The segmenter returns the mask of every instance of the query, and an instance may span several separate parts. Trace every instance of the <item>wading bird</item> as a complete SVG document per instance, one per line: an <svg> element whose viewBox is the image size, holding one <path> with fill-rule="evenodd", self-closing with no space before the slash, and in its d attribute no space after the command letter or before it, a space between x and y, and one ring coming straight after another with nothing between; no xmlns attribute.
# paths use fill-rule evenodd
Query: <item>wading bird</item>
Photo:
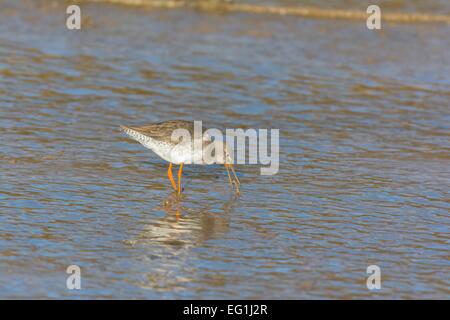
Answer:
<svg viewBox="0 0 450 320"><path fill-rule="evenodd" d="M120 126L123 132L147 148L151 150L163 159L169 162L168 173L168 177L174 189L180 195L182 190L181 185L182 170L184 164L198 164L205 165L214 163L219 164L224 164L227 171L228 177L231 187L235 187L238 194L240 182L233 167L233 158L228 145L222 141L213 141L212 137L206 132L206 128L201 129L201 134L198 138L194 132L194 122L182 120L173 120L136 127L126 126ZM174 182L172 171L172 164L179 165L178 176L178 185ZM178 128L189 134L190 139L184 139L182 136L172 135ZM205 161L206 156L212 157L212 161ZM217 148L218 144L221 144L221 148ZM230 173L230 169L233 174L233 179ZM197 148L198 145L202 147Z"/></svg>

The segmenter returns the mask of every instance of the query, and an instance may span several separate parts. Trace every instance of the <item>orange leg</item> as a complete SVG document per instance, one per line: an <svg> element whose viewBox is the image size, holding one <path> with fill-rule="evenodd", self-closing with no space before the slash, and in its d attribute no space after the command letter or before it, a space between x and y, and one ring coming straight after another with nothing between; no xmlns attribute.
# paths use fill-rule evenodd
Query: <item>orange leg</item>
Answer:
<svg viewBox="0 0 450 320"><path fill-rule="evenodd" d="M172 163L170 163L168 170L168 176L171 183L175 191L176 190L177 190L176 184L173 178L172 169Z"/></svg>
<svg viewBox="0 0 450 320"><path fill-rule="evenodd" d="M178 175L178 195L182 194L181 193L181 179L182 175L183 163L181 163L179 168Z"/></svg>

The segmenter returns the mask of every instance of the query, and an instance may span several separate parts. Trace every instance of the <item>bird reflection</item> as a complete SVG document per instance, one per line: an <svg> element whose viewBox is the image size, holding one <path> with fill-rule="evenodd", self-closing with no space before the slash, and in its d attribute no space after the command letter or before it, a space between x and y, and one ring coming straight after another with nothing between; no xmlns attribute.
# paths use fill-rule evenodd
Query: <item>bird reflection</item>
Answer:
<svg viewBox="0 0 450 320"><path fill-rule="evenodd" d="M229 231L230 217L237 202L238 196L234 194L230 195L229 199L223 202L217 199L201 202L201 207L195 206L199 203L186 203L174 192L161 202L162 203L154 208L155 211L163 211L165 215L157 219L153 216L147 225L145 225L145 229L138 237L137 242L155 242L171 245L178 247L188 245L199 245L210 239L220 238Z"/></svg>

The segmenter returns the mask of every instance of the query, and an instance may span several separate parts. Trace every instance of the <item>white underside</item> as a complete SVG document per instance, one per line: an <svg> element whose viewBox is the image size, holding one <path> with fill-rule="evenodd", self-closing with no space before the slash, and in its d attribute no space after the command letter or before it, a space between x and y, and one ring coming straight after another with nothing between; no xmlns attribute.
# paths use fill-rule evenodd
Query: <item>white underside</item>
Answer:
<svg viewBox="0 0 450 320"><path fill-rule="evenodd" d="M193 147L191 143L179 144L175 145L164 142L158 141L129 128L123 128L123 131L132 138L140 143L147 148L151 150L163 159L169 162L176 164L182 164L180 163L188 164L190 163L203 164L201 151L193 153Z"/></svg>

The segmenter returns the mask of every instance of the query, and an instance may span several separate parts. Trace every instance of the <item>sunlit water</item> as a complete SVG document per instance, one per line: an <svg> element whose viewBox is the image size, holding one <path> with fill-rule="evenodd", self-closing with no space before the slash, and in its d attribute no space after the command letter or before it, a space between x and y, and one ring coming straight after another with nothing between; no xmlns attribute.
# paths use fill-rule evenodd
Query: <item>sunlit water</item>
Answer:
<svg viewBox="0 0 450 320"><path fill-rule="evenodd" d="M361 21L319 20L273 15L206 12L184 9L167 10L108 4L84 4L82 31L70 31L65 28L65 7L63 3L5 1L0 12L0 296L4 298L327 298L450 298L449 217L450 161L450 29L446 24L384 24L382 32L369 31ZM119 133L118 124L140 124L171 119L196 119L214 128L280 128L280 171L275 176L260 176L260 165L240 165L237 170L242 183L240 198L231 195L225 169L220 166L185 166L183 199L176 200L166 175L167 165L150 151ZM382 289L373 293L366 288L366 268L374 263L382 268ZM66 267L75 263L82 268L82 291L66 289Z"/></svg>

